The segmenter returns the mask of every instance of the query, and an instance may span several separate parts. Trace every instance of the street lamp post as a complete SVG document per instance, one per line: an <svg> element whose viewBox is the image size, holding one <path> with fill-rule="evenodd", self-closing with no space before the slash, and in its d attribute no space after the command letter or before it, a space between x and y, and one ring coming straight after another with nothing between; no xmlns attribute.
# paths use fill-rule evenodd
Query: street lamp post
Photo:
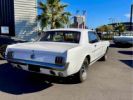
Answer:
<svg viewBox="0 0 133 100"><path fill-rule="evenodd" d="M133 19L133 4L132 3L131 8L130 21L130 31L132 31L133 30L132 26L133 27L132 23Z"/></svg>

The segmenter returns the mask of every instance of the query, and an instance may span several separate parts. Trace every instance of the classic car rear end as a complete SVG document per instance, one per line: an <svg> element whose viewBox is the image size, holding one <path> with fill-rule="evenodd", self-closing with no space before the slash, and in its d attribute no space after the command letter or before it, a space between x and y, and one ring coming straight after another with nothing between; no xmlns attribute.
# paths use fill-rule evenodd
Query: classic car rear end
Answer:
<svg viewBox="0 0 133 100"><path fill-rule="evenodd" d="M71 38L64 39L68 41L65 43L66 41L61 41L62 38L57 35L55 36L58 36L52 39L53 40L49 39L50 40L46 39L46 40L44 39L45 35L43 36L39 42L33 42L17 44L8 46L7 50L6 51L6 57L7 61L13 65L15 67L25 70L29 71L34 72L51 75L64 77L68 76L67 68L69 64L69 62L67 62L67 51L78 46L80 44L75 43L74 41L79 42L79 40L73 40L73 43L68 43L72 41ZM66 33L64 30L66 37L69 35L78 34L80 33L78 32L71 32L67 31ZM49 36L47 36L45 37L49 38ZM51 36L51 31L50 34ZM49 35L49 31L48 34ZM43 41L44 40L46 41Z"/></svg>

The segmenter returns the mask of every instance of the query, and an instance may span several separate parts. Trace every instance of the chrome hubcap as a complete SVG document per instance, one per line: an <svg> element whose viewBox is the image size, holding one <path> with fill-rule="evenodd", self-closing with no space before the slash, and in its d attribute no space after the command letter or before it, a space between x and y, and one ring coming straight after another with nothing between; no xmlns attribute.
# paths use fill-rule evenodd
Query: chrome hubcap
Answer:
<svg viewBox="0 0 133 100"><path fill-rule="evenodd" d="M82 72L82 79L85 80L86 80L87 76L87 72L85 66L83 66L82 69L81 74Z"/></svg>

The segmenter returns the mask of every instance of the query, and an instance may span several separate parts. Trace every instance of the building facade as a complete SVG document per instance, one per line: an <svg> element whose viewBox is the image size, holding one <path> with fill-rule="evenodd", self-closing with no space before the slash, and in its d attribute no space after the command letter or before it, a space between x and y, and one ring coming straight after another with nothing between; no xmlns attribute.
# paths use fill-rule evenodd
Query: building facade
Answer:
<svg viewBox="0 0 133 100"><path fill-rule="evenodd" d="M0 0L0 15L3 15L1 16L0 17L0 34L2 35L6 35L13 36L17 34L22 34L28 32L30 32L36 29L37 28L37 24L35 20L37 15L37 11L36 7L37 5L37 1L35 0Z"/></svg>
<svg viewBox="0 0 133 100"><path fill-rule="evenodd" d="M37 26L37 23L35 21L37 14L36 6L37 4L36 0L14 0L14 6L15 22L15 33L17 34L21 34L26 32L30 32L34 30Z"/></svg>
<svg viewBox="0 0 133 100"><path fill-rule="evenodd" d="M80 28L85 29L86 27L86 22L85 24L86 20L86 17L84 16L74 16L73 18L74 20L72 24L69 26L72 28Z"/></svg>

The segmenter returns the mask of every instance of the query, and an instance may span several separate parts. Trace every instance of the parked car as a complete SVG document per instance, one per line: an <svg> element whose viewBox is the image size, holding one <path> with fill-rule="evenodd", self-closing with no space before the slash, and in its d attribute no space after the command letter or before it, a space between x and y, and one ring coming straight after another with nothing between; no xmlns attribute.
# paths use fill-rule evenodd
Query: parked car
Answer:
<svg viewBox="0 0 133 100"><path fill-rule="evenodd" d="M21 39L8 37L9 36L0 36L0 59L3 59L4 57L4 55L7 45L18 43L26 42L26 41Z"/></svg>
<svg viewBox="0 0 133 100"><path fill-rule="evenodd" d="M124 34L120 36L114 36L114 39L113 40L116 45L125 46L130 45L128 46L133 46L133 34Z"/></svg>
<svg viewBox="0 0 133 100"><path fill-rule="evenodd" d="M52 29L54 30L45 31L42 36L40 40L37 42L32 42L19 44L9 45L6 50L5 56L8 62L14 67L28 71L33 72L62 77L74 76L77 81L81 82L86 81L87 77L87 73L88 65L91 65L100 59L104 61L107 59L107 53L109 45L109 41L101 41L98 36L94 31L86 29Z"/></svg>
<svg viewBox="0 0 133 100"><path fill-rule="evenodd" d="M8 45L19 43L30 42L36 41L41 37L39 36L40 32L39 34L35 31L33 31L29 33L25 32L24 34L19 34L14 37L2 36L0 36L0 59L4 59L4 56L6 48Z"/></svg>

